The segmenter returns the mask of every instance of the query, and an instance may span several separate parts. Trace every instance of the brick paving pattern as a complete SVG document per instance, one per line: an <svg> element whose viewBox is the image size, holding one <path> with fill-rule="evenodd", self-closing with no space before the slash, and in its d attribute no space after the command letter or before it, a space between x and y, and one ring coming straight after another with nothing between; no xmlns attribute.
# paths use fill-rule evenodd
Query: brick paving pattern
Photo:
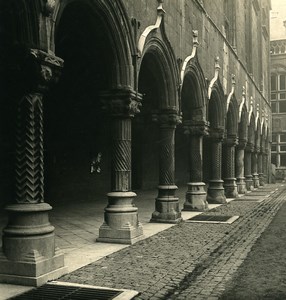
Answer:
<svg viewBox="0 0 286 300"><path fill-rule="evenodd" d="M108 287L133 289L141 292L135 299L218 299L224 289L227 282L241 264L255 242L271 221L284 201L284 186L279 186L279 189L261 202L251 201L234 201L207 212L208 214L233 215L240 215L239 219L231 224L211 224L183 222L171 228L110 255L62 277L58 280ZM270 188L275 189L277 185L267 185L266 191Z"/></svg>

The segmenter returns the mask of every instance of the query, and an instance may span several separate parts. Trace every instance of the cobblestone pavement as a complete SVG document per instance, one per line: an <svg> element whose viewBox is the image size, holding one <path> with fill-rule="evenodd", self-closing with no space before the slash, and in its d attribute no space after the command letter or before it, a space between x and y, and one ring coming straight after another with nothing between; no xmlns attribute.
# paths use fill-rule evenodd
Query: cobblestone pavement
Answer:
<svg viewBox="0 0 286 300"><path fill-rule="evenodd" d="M153 236L121 250L60 278L59 281L73 282L108 287L133 289L141 292L135 299L218 299L224 289L227 282L244 260L256 240L267 227L284 201L286 191L284 185L268 185L264 188L260 188L259 191L269 191L278 188L271 196L265 198L262 192L260 198L264 201L243 201L243 198L228 203L206 213L217 215L237 215L241 217L232 224L191 223L184 222ZM257 200L257 195L253 199Z"/></svg>

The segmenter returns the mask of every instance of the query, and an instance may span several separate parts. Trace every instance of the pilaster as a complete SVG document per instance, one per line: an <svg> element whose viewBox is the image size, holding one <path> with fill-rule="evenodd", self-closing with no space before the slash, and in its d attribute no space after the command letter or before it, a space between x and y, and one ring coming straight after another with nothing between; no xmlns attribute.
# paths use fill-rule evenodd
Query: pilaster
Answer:
<svg viewBox="0 0 286 300"><path fill-rule="evenodd" d="M205 183L201 181L203 177L202 170L203 161L202 152L202 144L203 136L208 134L209 127L207 122L201 121L185 121L184 124L185 131L189 138L189 157L190 177L190 181L186 184L188 185L188 189L186 193L186 198L183 209L190 211L196 210L203 211L208 209L208 204L206 198Z"/></svg>
<svg viewBox="0 0 286 300"><path fill-rule="evenodd" d="M210 131L211 149L211 162L212 160L211 169L211 178L209 181L209 185L207 193L207 203L226 203L226 199L223 184L223 180L221 179L222 157L222 142L224 137L224 133L223 129L215 129Z"/></svg>
<svg viewBox="0 0 286 300"><path fill-rule="evenodd" d="M3 243L2 252L0 256L0 281L9 283L38 286L49 280L57 278L66 272L63 253L55 247L54 227L49 222L49 211L53 208L48 204L44 202L44 180L43 149L43 97L52 82L57 80L63 64L61 59L37 49L31 49L26 62L30 65L29 73L35 79L28 93L19 100L17 110L15 166L15 203L9 205L5 208L8 213L8 225L4 228L2 239Z"/></svg>
<svg viewBox="0 0 286 300"><path fill-rule="evenodd" d="M115 89L101 94L102 100L104 104L104 108L111 117L112 135L112 155L111 178L111 192L107 194L108 198L108 203L104 213L104 222L99 229L99 237L96 241L103 242L127 244L131 244L143 238L143 230L138 218L138 208L134 205L133 201L136 195L131 189L131 119L135 114L139 112L139 108L141 104L141 96L137 93L129 89Z"/></svg>
<svg viewBox="0 0 286 300"><path fill-rule="evenodd" d="M175 184L175 155L174 151L175 135L175 129L177 124L181 122L177 111L171 109L162 111L159 114L153 115L153 121L158 122L160 130L159 145L159 177L158 196L155 202L155 210L152 215L151 222L172 223L177 223L182 220L179 205L179 198L174 195L177 188Z"/></svg>

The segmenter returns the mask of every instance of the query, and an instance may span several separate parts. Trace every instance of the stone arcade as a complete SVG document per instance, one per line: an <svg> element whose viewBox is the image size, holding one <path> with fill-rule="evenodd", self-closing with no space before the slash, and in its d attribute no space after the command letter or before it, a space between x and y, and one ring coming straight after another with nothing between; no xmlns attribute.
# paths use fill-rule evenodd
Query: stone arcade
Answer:
<svg viewBox="0 0 286 300"><path fill-rule="evenodd" d="M1 202L8 215L8 225L3 229L2 250L0 257L0 281L17 284L40 285L65 273L64 255L55 245L54 228L49 221L50 204L63 198L74 201L80 198L100 198L105 193L104 222L99 229L98 242L131 244L143 238L144 230L139 221L140 213L134 203L136 191L154 189L154 212L150 214L150 222L177 223L182 220L181 210L208 210L208 203L226 203L226 198L234 198L269 182L269 157L271 124L268 85L269 57L268 16L270 5L268 0L201 1L197 0L179 1L176 8L173 1L93 0L8 0L0 0L1 42L1 81L3 88L1 99L1 171ZM181 209L176 192L179 188L185 190L185 203ZM88 173L90 166L99 157L100 165L93 174Z"/></svg>

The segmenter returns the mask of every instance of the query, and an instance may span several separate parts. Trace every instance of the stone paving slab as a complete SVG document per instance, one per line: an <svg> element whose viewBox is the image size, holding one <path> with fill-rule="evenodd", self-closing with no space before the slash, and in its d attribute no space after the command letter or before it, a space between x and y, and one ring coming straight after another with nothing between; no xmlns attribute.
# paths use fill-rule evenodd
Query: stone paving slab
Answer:
<svg viewBox="0 0 286 300"><path fill-rule="evenodd" d="M224 284L232 275L245 258L253 244L267 226L278 210L284 200L283 192L285 187L280 185L278 190L269 197L260 202L242 201L233 201L207 212L215 214L240 215L239 219L231 224L211 224L183 222L164 231L101 259L60 278L59 281L82 283L106 287L132 289L141 292L135 299L211 299L216 299L224 288ZM266 188L276 189L277 185L270 185Z"/></svg>

